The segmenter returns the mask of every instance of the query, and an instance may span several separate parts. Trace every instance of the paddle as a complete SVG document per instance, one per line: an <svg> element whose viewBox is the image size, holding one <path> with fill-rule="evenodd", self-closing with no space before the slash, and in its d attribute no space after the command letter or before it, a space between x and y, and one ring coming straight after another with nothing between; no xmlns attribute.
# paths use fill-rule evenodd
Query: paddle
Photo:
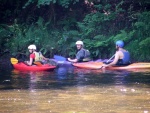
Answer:
<svg viewBox="0 0 150 113"><path fill-rule="evenodd" d="M19 61L15 58L11 58L10 60L12 64L17 64Z"/></svg>
<svg viewBox="0 0 150 113"><path fill-rule="evenodd" d="M58 61L67 61L65 57L57 55L54 55L54 59Z"/></svg>
<svg viewBox="0 0 150 113"><path fill-rule="evenodd" d="M111 58L106 61L106 63L107 63L115 57L115 53ZM100 68L101 70L103 66L101 66Z"/></svg>
<svg viewBox="0 0 150 113"><path fill-rule="evenodd" d="M23 61L19 61L19 60L15 58L11 58L10 60L12 64L18 64L16 63L21 62ZM34 64L36 64L37 66L41 66L43 65L39 62L34 62Z"/></svg>
<svg viewBox="0 0 150 113"><path fill-rule="evenodd" d="M106 63L107 63L115 57L115 53L110 59L108 59Z"/></svg>

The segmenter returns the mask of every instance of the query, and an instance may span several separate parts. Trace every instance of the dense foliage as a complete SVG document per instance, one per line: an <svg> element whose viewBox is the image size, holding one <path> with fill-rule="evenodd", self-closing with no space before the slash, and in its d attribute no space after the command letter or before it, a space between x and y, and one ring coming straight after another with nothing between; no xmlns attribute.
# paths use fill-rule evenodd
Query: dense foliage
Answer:
<svg viewBox="0 0 150 113"><path fill-rule="evenodd" d="M29 44L37 44L38 50L43 52L47 57L53 57L54 54L58 54L62 55L66 57L70 56L74 57L76 51L75 42L80 39L84 41L86 48L90 50L93 58L108 58L115 53L115 46L114 44L116 40L120 39L125 41L125 48L131 52L132 58L134 60L146 61L150 61L150 31L149 33L150 25L149 19L150 17L150 4L149 0L110 0L46 0L26 0L22 1L18 0L2 0L0 3L0 13L1 17L0 24L0 41L1 45L0 49L1 53L7 50L14 56L21 54L27 55L28 53L27 48Z"/></svg>

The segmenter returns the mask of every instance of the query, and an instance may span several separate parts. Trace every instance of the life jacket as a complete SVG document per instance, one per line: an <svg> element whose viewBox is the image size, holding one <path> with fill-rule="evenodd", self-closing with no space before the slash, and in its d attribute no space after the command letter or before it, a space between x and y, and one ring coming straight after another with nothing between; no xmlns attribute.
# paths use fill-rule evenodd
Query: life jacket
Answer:
<svg viewBox="0 0 150 113"><path fill-rule="evenodd" d="M123 59L119 59L117 63L117 65L126 65L130 64L130 53L127 51L120 51L122 52L124 56Z"/></svg>
<svg viewBox="0 0 150 113"><path fill-rule="evenodd" d="M41 61L43 60L43 56L41 52L34 52L35 56L34 62Z"/></svg>
<svg viewBox="0 0 150 113"><path fill-rule="evenodd" d="M84 55L83 62L86 62L91 60L90 55L90 54L89 50L83 49L84 51Z"/></svg>

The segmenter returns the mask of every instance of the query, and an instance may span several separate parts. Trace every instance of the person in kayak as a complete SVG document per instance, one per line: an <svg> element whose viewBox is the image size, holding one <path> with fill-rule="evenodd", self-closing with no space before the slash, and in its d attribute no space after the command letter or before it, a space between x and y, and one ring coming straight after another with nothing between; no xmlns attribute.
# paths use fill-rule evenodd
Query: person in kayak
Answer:
<svg viewBox="0 0 150 113"><path fill-rule="evenodd" d="M30 45L29 44L28 49L30 53L30 60L29 61L25 61L25 65L26 64L30 66L37 63L34 62L40 62L41 64L45 64L50 63L52 65L57 65L52 62L49 62L51 61L47 58L43 56L41 52L36 52L36 46L34 45Z"/></svg>
<svg viewBox="0 0 150 113"><path fill-rule="evenodd" d="M115 57L113 61L112 62L107 64L108 63L105 63L101 66L103 67L116 66L129 65L130 63L130 54L127 50L123 49L124 45L124 42L122 40L118 40L116 43L116 52L114 57Z"/></svg>
<svg viewBox="0 0 150 113"><path fill-rule="evenodd" d="M92 60L90 58L90 54L89 50L84 49L84 45L82 41L78 41L77 40L76 45L78 51L76 55L76 58L74 59L68 58L68 61L76 63L74 62L86 62Z"/></svg>

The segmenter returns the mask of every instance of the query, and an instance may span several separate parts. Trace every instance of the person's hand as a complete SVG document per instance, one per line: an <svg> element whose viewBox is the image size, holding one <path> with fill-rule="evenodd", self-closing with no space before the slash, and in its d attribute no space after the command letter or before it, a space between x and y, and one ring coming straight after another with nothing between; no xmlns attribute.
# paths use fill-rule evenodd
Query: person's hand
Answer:
<svg viewBox="0 0 150 113"><path fill-rule="evenodd" d="M102 67L103 68L108 67L108 65L107 64L103 64Z"/></svg>
<svg viewBox="0 0 150 113"><path fill-rule="evenodd" d="M72 59L68 58L66 59L69 61Z"/></svg>

